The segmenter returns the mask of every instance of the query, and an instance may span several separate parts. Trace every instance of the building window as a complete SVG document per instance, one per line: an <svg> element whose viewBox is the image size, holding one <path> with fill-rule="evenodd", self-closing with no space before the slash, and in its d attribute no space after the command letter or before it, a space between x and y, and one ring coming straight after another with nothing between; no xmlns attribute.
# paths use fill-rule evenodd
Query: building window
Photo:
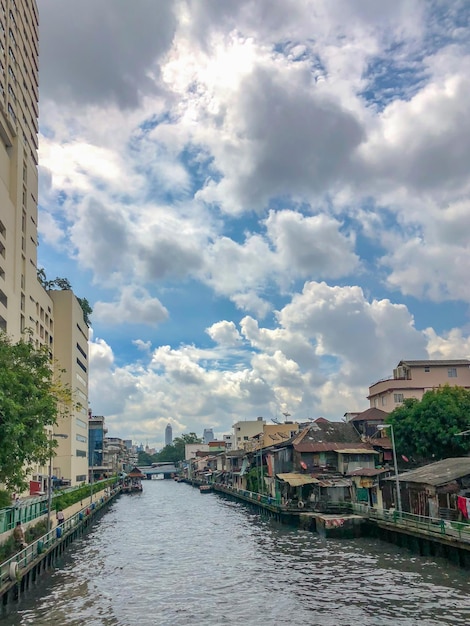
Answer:
<svg viewBox="0 0 470 626"><path fill-rule="evenodd" d="M77 358L76 361L80 368L86 373L87 371L87 369L83 363Z"/></svg>
<svg viewBox="0 0 470 626"><path fill-rule="evenodd" d="M85 436L77 434L76 436L76 440L81 442L85 443L87 442L87 438Z"/></svg>
<svg viewBox="0 0 470 626"><path fill-rule="evenodd" d="M382 396L381 400L382 406L385 406L387 402L387 400L386 396Z"/></svg>
<svg viewBox="0 0 470 626"><path fill-rule="evenodd" d="M10 103L8 105L8 111L11 117L16 124L16 115Z"/></svg>
<svg viewBox="0 0 470 626"><path fill-rule="evenodd" d="M394 396L394 402L397 403L403 403L404 399L404 394L402 393L395 393Z"/></svg>
<svg viewBox="0 0 470 626"><path fill-rule="evenodd" d="M77 483L81 483L86 481L86 475L77 475L76 477L76 481Z"/></svg>
<svg viewBox="0 0 470 626"><path fill-rule="evenodd" d="M87 424L82 420L78 418L76 418L76 422L77 426L81 427L81 428L85 429L87 428Z"/></svg>
<svg viewBox="0 0 470 626"><path fill-rule="evenodd" d="M0 302L6 309L7 305L7 298L6 294L2 291L0 289Z"/></svg>
<svg viewBox="0 0 470 626"><path fill-rule="evenodd" d="M79 457L86 457L87 455L86 451L77 449L76 452L76 456Z"/></svg>
<svg viewBox="0 0 470 626"><path fill-rule="evenodd" d="M457 376L457 372L456 368L449 368L448 371L448 377L451 378L456 378Z"/></svg>
<svg viewBox="0 0 470 626"><path fill-rule="evenodd" d="M424 371L424 372L428 373L430 372L430 368L429 366L425 366Z"/></svg>
<svg viewBox="0 0 470 626"><path fill-rule="evenodd" d="M6 332L7 328L7 323L5 319L1 316L0 317L0 330Z"/></svg>

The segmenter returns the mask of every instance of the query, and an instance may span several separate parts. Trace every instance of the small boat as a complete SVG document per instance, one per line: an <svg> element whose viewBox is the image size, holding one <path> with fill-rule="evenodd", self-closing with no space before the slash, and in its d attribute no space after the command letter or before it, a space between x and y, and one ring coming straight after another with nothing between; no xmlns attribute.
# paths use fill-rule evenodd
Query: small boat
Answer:
<svg viewBox="0 0 470 626"><path fill-rule="evenodd" d="M212 485L205 484L199 486L200 493L209 493L213 491L213 489Z"/></svg>

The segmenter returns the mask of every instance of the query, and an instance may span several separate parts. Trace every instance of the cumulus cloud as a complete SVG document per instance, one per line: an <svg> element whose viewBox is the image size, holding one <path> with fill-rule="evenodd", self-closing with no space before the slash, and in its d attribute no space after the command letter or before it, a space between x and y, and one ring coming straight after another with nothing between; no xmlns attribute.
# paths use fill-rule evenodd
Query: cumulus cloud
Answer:
<svg viewBox="0 0 470 626"><path fill-rule="evenodd" d="M115 435L162 442L164 428L170 420L176 432L201 431L204 423L223 435L239 419L290 413L297 419L322 415L338 419L347 411L367 408L367 386L387 375L401 358L458 357L468 353L468 330L460 322L439 318L438 301L468 302L465 271L469 264L469 118L468 34L462 27L465 5L403 0L387 3L370 0L287 0L275 3L241 0L108 2L83 0L78 11L72 0L41 1L40 249L48 268L65 254L77 293L87 296L91 275L95 329L101 338L90 343L90 398L95 412L108 416ZM175 329L163 343L158 325L175 321L175 290L183 329ZM112 347L105 338L110 324L120 324L120 337ZM145 338L125 333L128 325L145 324ZM201 290L212 298L213 307L199 302ZM425 306L417 307L413 297L423 299Z"/></svg>
<svg viewBox="0 0 470 626"><path fill-rule="evenodd" d="M285 306L278 314L279 323L289 329L308 334L316 343L316 351L318 355L329 355L339 358L342 364L341 378L354 385L360 381L378 379L387 375L390 369L390 363L398 362L406 352L425 358L425 339L415 328L413 319L405 305L394 304L387 299L367 301L361 288L356 286L346 287L332 287L324 283L309 282L305 284L302 293L294 296L291 303ZM359 354L361 359L360 369L356 365ZM394 333L396 328L400 328L399 334Z"/></svg>
<svg viewBox="0 0 470 626"><path fill-rule="evenodd" d="M352 112L346 110L339 101L329 97L310 83L304 71L271 61L257 67L240 82L235 105L227 111L225 125L230 128L233 141L221 146L213 145L217 168L225 175L220 182L209 181L205 188L198 193L198 197L208 202L217 202L228 212L237 212L260 208L275 196L293 193L301 197L324 192L331 186L347 179L352 154L365 137L361 123Z"/></svg>
<svg viewBox="0 0 470 626"><path fill-rule="evenodd" d="M428 341L427 348L429 358L434 359L456 359L454 358L470 359L470 335L458 328L454 328L440 336L435 331L433 328L426 328L423 332Z"/></svg>
<svg viewBox="0 0 470 626"><path fill-rule="evenodd" d="M224 321L220 321L207 328L206 331L213 341L220 345L231 346L235 346L239 344L241 340L241 337L234 323L235 322Z"/></svg>
<svg viewBox="0 0 470 626"><path fill-rule="evenodd" d="M267 233L278 253L278 261L283 274L290 274L296 277L336 278L346 276L358 270L359 258L354 252L354 236L341 234L341 224L336 220L322 214L310 217L306 217L295 211L283 211L281 212L271 212L266 221Z"/></svg>
<svg viewBox="0 0 470 626"><path fill-rule="evenodd" d="M156 63L167 51L172 41L176 26L171 0L139 0L138 4L131 5L125 0L115 0L111 6L104 0L82 0L79 7L71 0L63 0L59 3L46 0L40 3L41 71L41 92L54 99L70 104L105 104L113 101L125 108L137 106L142 95L155 90L155 81L158 85L158 67Z"/></svg>
<svg viewBox="0 0 470 626"><path fill-rule="evenodd" d="M431 81L409 101L395 100L381 114L377 128L367 141L360 149L367 175L392 185L403 185L412 193L431 193L438 198L449 198L468 190L468 180L470 156L470 115L465 104L470 94L470 81L466 68L470 59L464 56L461 60L460 72Z"/></svg>
<svg viewBox="0 0 470 626"><path fill-rule="evenodd" d="M105 322L110 325L121 324L137 324L156 325L164 321L168 318L168 311L157 298L152 298L144 289L140 289L129 287L122 287L119 301L110 303L99 301L95 303L93 313L94 317L98 321Z"/></svg>

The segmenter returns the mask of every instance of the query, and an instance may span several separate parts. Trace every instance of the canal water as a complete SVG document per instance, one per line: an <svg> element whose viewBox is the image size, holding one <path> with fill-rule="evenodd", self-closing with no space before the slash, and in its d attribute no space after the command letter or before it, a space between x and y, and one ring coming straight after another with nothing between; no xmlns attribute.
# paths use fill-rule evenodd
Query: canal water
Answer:
<svg viewBox="0 0 470 626"><path fill-rule="evenodd" d="M469 572L458 568L445 561L418 557L405 550L377 540L325 540L313 533L284 526L267 517L261 517L245 504L232 501L214 493L203 495L189 485L167 481L145 481L143 494L121 495L86 537L74 543L62 561L21 602L14 613L0 621L0 625L154 626L271 625L299 624L309 626L433 626L470 624Z"/></svg>

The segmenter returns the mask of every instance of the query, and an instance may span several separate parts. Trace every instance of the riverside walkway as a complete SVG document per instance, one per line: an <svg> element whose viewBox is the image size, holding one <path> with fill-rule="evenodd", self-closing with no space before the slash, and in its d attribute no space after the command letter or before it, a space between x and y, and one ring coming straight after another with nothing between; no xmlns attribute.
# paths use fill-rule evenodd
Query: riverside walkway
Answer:
<svg viewBox="0 0 470 626"><path fill-rule="evenodd" d="M62 553L75 538L84 533L97 518L101 516L109 502L121 492L120 488L110 491L106 489L96 493L85 504L78 502L64 510L65 520L61 525L57 525L55 517L51 517L51 530L25 547L0 564L0 614L6 613L9 607L43 572L52 566L57 556Z"/></svg>

